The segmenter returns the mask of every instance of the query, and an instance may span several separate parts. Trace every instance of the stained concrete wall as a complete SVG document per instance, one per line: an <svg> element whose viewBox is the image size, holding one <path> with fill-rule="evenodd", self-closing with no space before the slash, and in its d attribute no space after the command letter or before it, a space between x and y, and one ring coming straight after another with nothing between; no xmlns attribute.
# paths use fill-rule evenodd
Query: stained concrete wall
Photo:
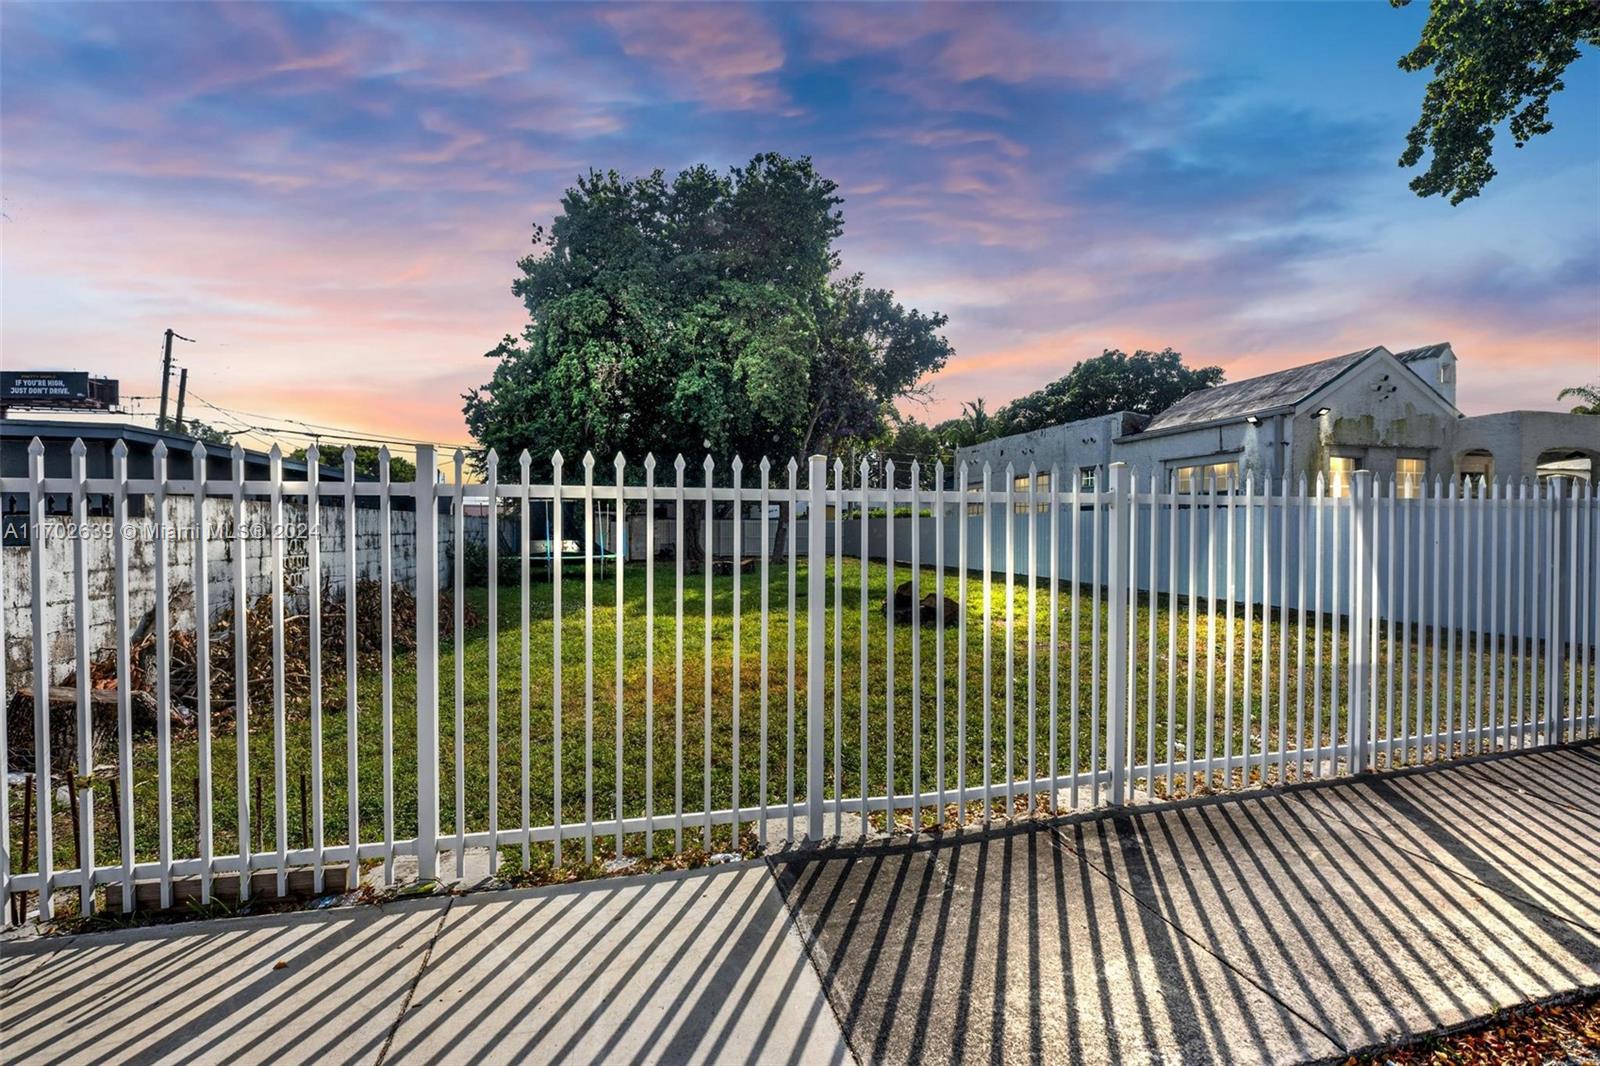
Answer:
<svg viewBox="0 0 1600 1066"><path fill-rule="evenodd" d="M272 590L269 502L245 501L245 539L234 538L229 499L208 499L205 517L210 604L213 619L233 606L235 552L244 548L246 593L252 600ZM195 545L194 538L155 540L153 518L131 520L137 535L127 541L129 616L136 630L152 618L155 605L155 565L158 543L165 545L172 626L180 630L194 629ZM59 682L74 667L74 539L69 534L71 519L52 515L34 538L42 553L42 586L47 650L53 682ZM4 613L7 690L32 684L32 605L35 592L28 547L6 547L0 585L0 608ZM91 659L115 648L115 525L110 517L89 519L85 537ZM284 556L286 603L292 610L308 603L308 557L304 502L285 501ZM321 573L325 588L341 590L346 582L345 517L342 505L323 504L321 518ZM358 580L381 577L381 513L373 507L356 509L356 565ZM395 510L391 515L393 581L415 587L415 514ZM174 530L191 530L197 525L190 497L170 497L166 505L167 523ZM448 561L441 529L441 580L448 580Z"/></svg>

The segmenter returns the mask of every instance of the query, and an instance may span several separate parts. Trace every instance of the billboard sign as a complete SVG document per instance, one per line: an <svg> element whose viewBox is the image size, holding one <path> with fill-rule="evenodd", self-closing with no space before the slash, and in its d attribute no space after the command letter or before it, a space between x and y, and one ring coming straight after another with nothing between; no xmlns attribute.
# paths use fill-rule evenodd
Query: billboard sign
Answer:
<svg viewBox="0 0 1600 1066"><path fill-rule="evenodd" d="M104 378L91 378L87 372L60 371L0 371L0 406L87 408L108 408L118 403L118 381Z"/></svg>

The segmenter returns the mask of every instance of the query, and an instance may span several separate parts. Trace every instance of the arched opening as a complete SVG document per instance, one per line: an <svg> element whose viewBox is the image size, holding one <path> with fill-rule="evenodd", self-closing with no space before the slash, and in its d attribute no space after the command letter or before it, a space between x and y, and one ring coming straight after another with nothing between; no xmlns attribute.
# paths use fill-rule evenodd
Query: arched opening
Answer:
<svg viewBox="0 0 1600 1066"><path fill-rule="evenodd" d="M1536 474L1540 481L1555 477L1571 477L1586 481L1592 480L1595 470L1595 457L1592 453L1576 448L1556 448L1546 450L1539 455L1536 467Z"/></svg>
<svg viewBox="0 0 1600 1066"><path fill-rule="evenodd" d="M1455 464L1455 475L1458 482L1479 481L1490 481L1495 475L1495 463L1493 454L1486 449L1474 449L1456 455Z"/></svg>

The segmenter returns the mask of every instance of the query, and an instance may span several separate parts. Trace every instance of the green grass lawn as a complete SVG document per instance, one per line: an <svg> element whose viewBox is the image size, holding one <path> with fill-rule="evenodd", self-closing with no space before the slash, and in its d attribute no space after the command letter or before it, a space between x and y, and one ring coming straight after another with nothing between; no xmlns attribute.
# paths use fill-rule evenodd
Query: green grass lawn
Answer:
<svg viewBox="0 0 1600 1066"><path fill-rule="evenodd" d="M894 785L899 796L912 790L913 704L920 706L921 785L931 791L937 759L937 643L944 641L944 764L946 786L954 788L962 764L970 785L982 782L985 706L991 725L990 775L998 785L1007 779L1006 722L1012 729L1012 770L1019 779L1026 773L1031 720L1038 774L1047 773L1050 729L1049 593L1042 581L1035 592L1033 657L1030 661L1026 585L1013 588L1012 681L1006 684L1005 586L990 587L991 699L983 700L982 580L967 581L966 746L957 737L958 630L894 626ZM737 779L741 806L759 803L764 751L768 801L784 801L789 699L795 701L795 797L805 796L805 566L798 566L795 686L787 684L788 596L785 565L773 564L769 586L768 671L761 674L760 575L743 575L736 715L733 577L714 578L711 627L711 806L728 808ZM622 635L622 781L626 814L644 814L647 734L653 738L654 813L670 817L674 807L675 671L674 575L670 565L655 568L654 673L646 675L646 568L625 570ZM612 815L616 781L616 592L614 572L593 589L593 767L585 765L584 582L572 569L563 585L562 657L563 811L567 826L583 821L585 773L592 771L596 819ZM1158 761L1166 757L1168 692L1176 706L1175 742L1180 759L1189 739L1188 603L1171 616L1164 595L1155 608L1154 715L1147 718L1149 602L1138 604L1134 746L1140 763L1153 734ZM1226 730L1225 625L1221 606L1215 621L1215 682L1207 689L1207 619L1202 602L1196 642L1194 749L1203 752L1209 719L1212 753L1243 749L1245 689L1259 694L1263 612L1235 620L1232 730ZM503 586L498 594L498 811L502 829L521 825L521 598L518 586ZM486 588L467 592L484 621L467 633L462 647L466 831L488 828L490 647ZM530 587L529 774L533 824L552 821L553 585L537 580ZM1104 695L1090 657L1093 612L1106 606L1086 593L1078 597L1078 715L1072 716L1071 597L1064 586L1058 601L1057 765L1068 773L1074 732L1079 771L1092 767L1093 702ZM683 610L682 796L685 812L705 804L705 578L693 574L685 579ZM889 572L881 563L866 567L868 791L882 795L886 782L888 640L884 608ZM860 795L861 565L847 560L842 574L842 759L845 796ZM413 837L416 828L415 667L407 656L395 662L393 684L394 817L396 838ZM363 841L382 839L381 676L365 670L358 680L359 795ZM328 678L323 717L324 825L329 844L347 840L346 714L343 677ZM173 739L173 833L175 858L197 855L196 737L190 732ZM237 851L235 734L230 722L212 733L215 853ZM455 831L455 670L457 650L447 640L440 651L441 837ZM257 690L250 711L250 777L260 780L264 850L274 850L273 712ZM303 846L299 783L311 766L310 724L303 701L289 710L285 742L289 848ZM157 756L153 739L139 742L135 752L134 828L139 861L155 859L157 844ZM1306 736L1331 740L1333 638L1331 624L1323 625L1323 716L1312 722L1315 632L1305 634ZM829 567L826 653L828 795L833 795L833 570ZM103 778L97 794L97 856L101 864L119 862L109 788ZM1277 747L1277 642L1284 629L1274 617L1269 744ZM70 820L57 812L57 866L73 866ZM12 853L20 851L22 802L13 791ZM1456 682L1476 672L1472 654L1457 651ZM1176 625L1178 670L1167 674L1167 634ZM1412 645L1408 683L1414 717L1419 661ZM1261 745L1258 694L1251 719L1252 751ZM1256 656L1248 672L1243 662L1247 628ZM920 641L920 677L914 679L910 651ZM1298 633L1288 624L1291 678ZM628 839L627 852L643 851L642 833ZM766 743L762 742L763 675L767 702ZM663 830L655 847L670 850L673 834ZM596 853L611 854L615 840L601 838ZM699 825L690 820L684 842L697 838ZM933 573L923 572L923 592L933 590ZM1387 678L1388 660L1380 656L1378 678Z"/></svg>

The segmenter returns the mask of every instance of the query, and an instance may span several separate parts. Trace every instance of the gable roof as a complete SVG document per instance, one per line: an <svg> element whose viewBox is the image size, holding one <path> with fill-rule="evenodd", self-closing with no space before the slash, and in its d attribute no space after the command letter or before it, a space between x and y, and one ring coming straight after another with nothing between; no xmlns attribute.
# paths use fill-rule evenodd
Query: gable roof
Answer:
<svg viewBox="0 0 1600 1066"><path fill-rule="evenodd" d="M1223 384L1191 393L1154 417L1143 429L1145 434L1199 424L1236 419L1293 406L1332 381L1347 370L1376 352L1386 350L1379 346L1236 382Z"/></svg>
<svg viewBox="0 0 1600 1066"><path fill-rule="evenodd" d="M1395 358L1401 362L1407 364L1417 361L1424 360L1441 356L1448 352L1453 355L1450 342L1446 341L1428 345L1395 353Z"/></svg>

